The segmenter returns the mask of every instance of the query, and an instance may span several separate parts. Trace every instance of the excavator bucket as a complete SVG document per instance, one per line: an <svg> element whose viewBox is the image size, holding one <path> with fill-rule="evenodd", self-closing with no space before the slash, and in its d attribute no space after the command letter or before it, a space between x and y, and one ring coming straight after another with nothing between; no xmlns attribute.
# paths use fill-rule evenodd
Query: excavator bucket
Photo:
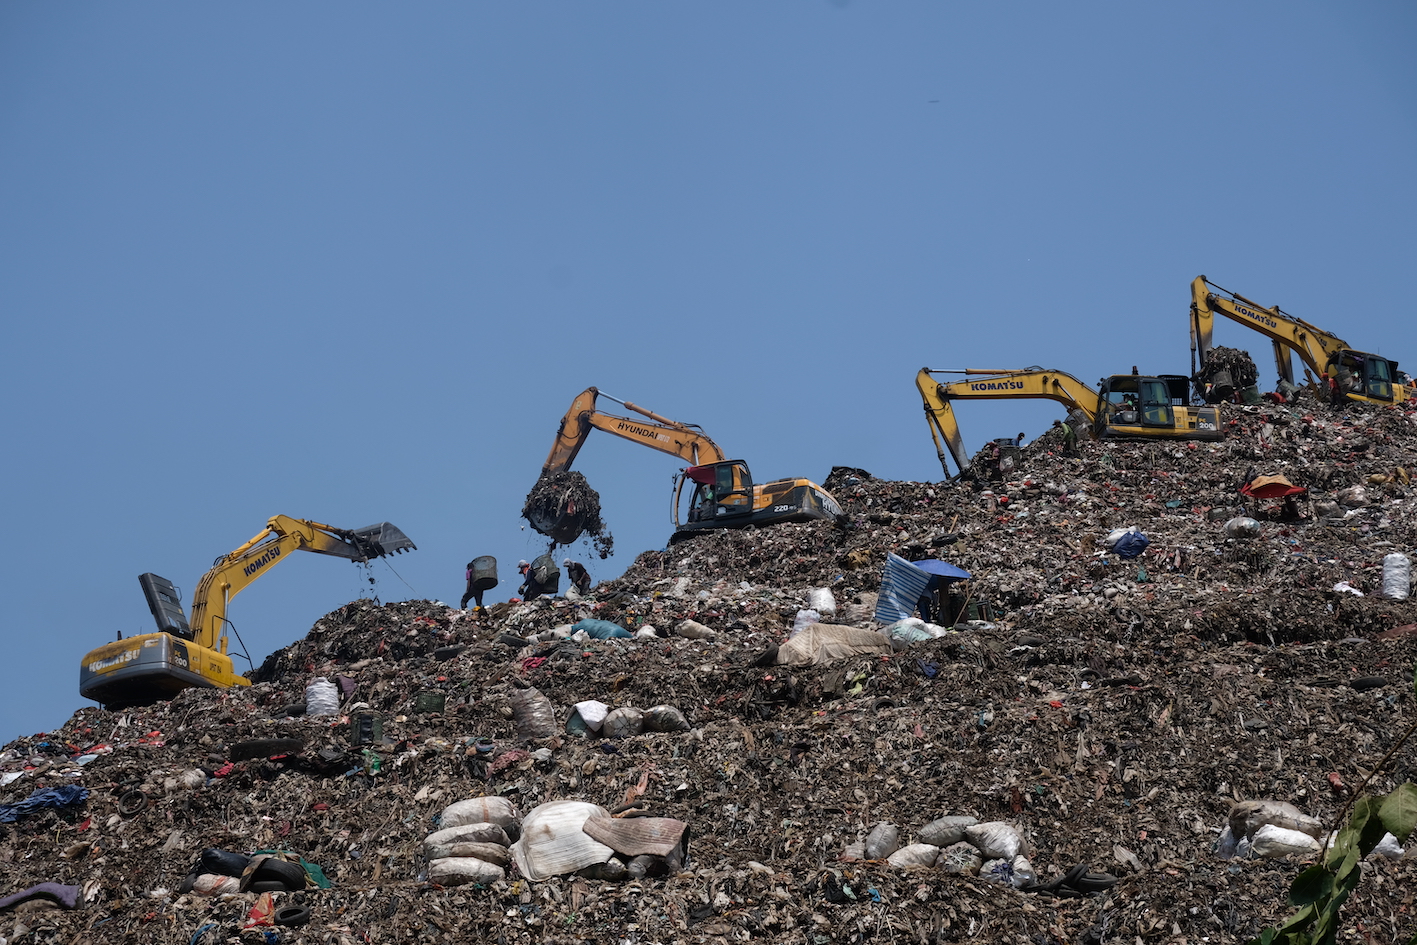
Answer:
<svg viewBox="0 0 1417 945"><path fill-rule="evenodd" d="M369 559L409 551L416 550L416 545L397 527L388 522L385 522L352 530L353 543L360 553L358 558Z"/></svg>

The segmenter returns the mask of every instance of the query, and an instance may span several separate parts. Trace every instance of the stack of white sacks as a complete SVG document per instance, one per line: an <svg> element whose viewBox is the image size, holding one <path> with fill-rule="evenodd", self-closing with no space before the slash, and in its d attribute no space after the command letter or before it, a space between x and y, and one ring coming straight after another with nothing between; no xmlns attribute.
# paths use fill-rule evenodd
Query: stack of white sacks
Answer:
<svg viewBox="0 0 1417 945"><path fill-rule="evenodd" d="M980 823L973 816L944 816L918 830L916 843L899 846L899 830L889 822L875 825L863 843L847 846L844 859L884 860L895 868L932 868L953 874L974 875L1019 887L1037 882L1036 873L1027 856L1027 845L1017 828L1005 822Z"/></svg>
<svg viewBox="0 0 1417 945"><path fill-rule="evenodd" d="M1247 800L1234 804L1217 841L1215 851L1222 859L1255 857L1273 858L1296 854L1302 856L1316 856L1326 848L1326 826L1319 820L1305 814L1292 804L1275 800ZM1391 833L1387 833L1373 852L1392 859L1404 857L1404 848Z"/></svg>
<svg viewBox="0 0 1417 945"><path fill-rule="evenodd" d="M460 801L446 807L439 816L441 829L426 837L423 850L429 862L427 878L430 883L451 886L473 883L485 884L505 879L505 869L511 861L512 837L520 834L521 815L510 800L498 796L487 796Z"/></svg>

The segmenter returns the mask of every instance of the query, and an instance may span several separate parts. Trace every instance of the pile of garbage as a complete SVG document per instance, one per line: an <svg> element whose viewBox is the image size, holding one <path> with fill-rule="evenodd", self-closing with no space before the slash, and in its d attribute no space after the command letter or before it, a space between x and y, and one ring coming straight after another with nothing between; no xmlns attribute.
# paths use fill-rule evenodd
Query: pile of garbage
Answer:
<svg viewBox="0 0 1417 945"><path fill-rule="evenodd" d="M827 480L847 519L708 533L640 556L625 573L578 600L547 598L464 611L433 601L353 602L319 619L308 635L267 659L246 689L185 691L167 703L115 712L83 707L60 730L14 739L0 755L0 872L0 941L214 941L304 916L305 936L340 945L379 940L543 942L906 941L1240 943L1289 913L1287 884L1314 857L1358 788L1375 795L1417 778L1417 754L1385 755L1416 720L1417 606L1394 558L1417 554L1417 426L1412 409L1357 406L1341 411L1303 402L1223 408L1228 438L1220 443L1087 442L1070 458L1047 436L1025 447L1013 477L992 484L890 482L841 466ZM1416 934L1417 842L1370 857L1342 915L1355 940L1404 941ZM887 556L950 561L971 575L951 588L960 605L944 623L875 620ZM201 894L183 882L203 862L250 863L262 855L304 868L304 886ZM1295 509L1240 494L1240 485L1275 474L1306 488ZM1148 539L1131 558L1117 551L1116 531ZM601 621L625 632L590 635L581 621Z"/></svg>
<svg viewBox="0 0 1417 945"><path fill-rule="evenodd" d="M539 532L551 538L554 543L571 544L584 534L590 536L592 544L600 558L605 559L613 553L613 538L602 519L599 494L589 484L583 475L575 470L541 475L525 499L522 516Z"/></svg>

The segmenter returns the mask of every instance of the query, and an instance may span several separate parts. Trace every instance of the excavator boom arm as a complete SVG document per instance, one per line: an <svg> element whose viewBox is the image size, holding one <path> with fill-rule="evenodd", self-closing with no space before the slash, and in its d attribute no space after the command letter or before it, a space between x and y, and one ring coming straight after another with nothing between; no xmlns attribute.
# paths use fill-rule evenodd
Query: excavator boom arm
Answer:
<svg viewBox="0 0 1417 945"><path fill-rule="evenodd" d="M985 399L1016 398L1053 400L1086 414L1090 425L1095 422L1099 409L1098 392L1077 378L1064 372L1038 368L993 370L973 369L946 371L923 368L917 373L916 384L921 395L927 420L945 475L950 475L945 455L946 447L961 473L969 468L969 460L950 401L957 399ZM968 379L944 383L936 380L934 374L964 374Z"/></svg>
<svg viewBox="0 0 1417 945"><path fill-rule="evenodd" d="M1191 326L1192 346L1198 354L1201 366L1205 364L1213 347L1212 340L1215 314L1219 314L1254 329L1269 338L1274 343L1277 369L1282 380L1294 383L1288 352L1294 352L1316 376L1327 373L1330 358L1351 347L1335 335L1282 311L1278 306L1266 308L1242 296L1211 284L1203 274L1192 281Z"/></svg>
<svg viewBox="0 0 1417 945"><path fill-rule="evenodd" d="M591 386L576 397L562 420L542 471L543 476L568 471L592 429L598 429L682 459L691 465L705 465L723 461L727 456L698 426L673 421L627 401L622 401ZM596 409L597 400L601 395L646 418L642 420L610 414Z"/></svg>
<svg viewBox="0 0 1417 945"><path fill-rule="evenodd" d="M199 582L193 596L191 624L195 643L214 650L222 641L226 607L231 599L295 550L342 557L358 562L417 548L396 526L386 523L355 530L345 530L315 522L278 515L269 519L264 529L236 549L220 558Z"/></svg>

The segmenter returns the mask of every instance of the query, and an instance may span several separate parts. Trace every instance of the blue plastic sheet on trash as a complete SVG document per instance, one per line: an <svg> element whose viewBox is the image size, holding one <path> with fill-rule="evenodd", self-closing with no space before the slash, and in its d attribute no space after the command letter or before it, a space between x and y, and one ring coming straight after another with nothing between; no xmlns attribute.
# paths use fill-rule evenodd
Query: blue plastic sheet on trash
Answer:
<svg viewBox="0 0 1417 945"><path fill-rule="evenodd" d="M1142 532L1128 532L1117 540L1112 550L1124 559L1134 558L1143 553L1149 544L1149 538Z"/></svg>
<svg viewBox="0 0 1417 945"><path fill-rule="evenodd" d="M585 618L572 625L572 631L582 631L594 639L601 640L616 638L630 638L634 635L617 624L607 621L591 618Z"/></svg>
<svg viewBox="0 0 1417 945"><path fill-rule="evenodd" d="M60 787L36 789L27 799L14 804L0 805L0 823L9 823L16 822L20 816L45 808L60 808L79 803L87 799L89 795L89 789L78 785L65 785Z"/></svg>

